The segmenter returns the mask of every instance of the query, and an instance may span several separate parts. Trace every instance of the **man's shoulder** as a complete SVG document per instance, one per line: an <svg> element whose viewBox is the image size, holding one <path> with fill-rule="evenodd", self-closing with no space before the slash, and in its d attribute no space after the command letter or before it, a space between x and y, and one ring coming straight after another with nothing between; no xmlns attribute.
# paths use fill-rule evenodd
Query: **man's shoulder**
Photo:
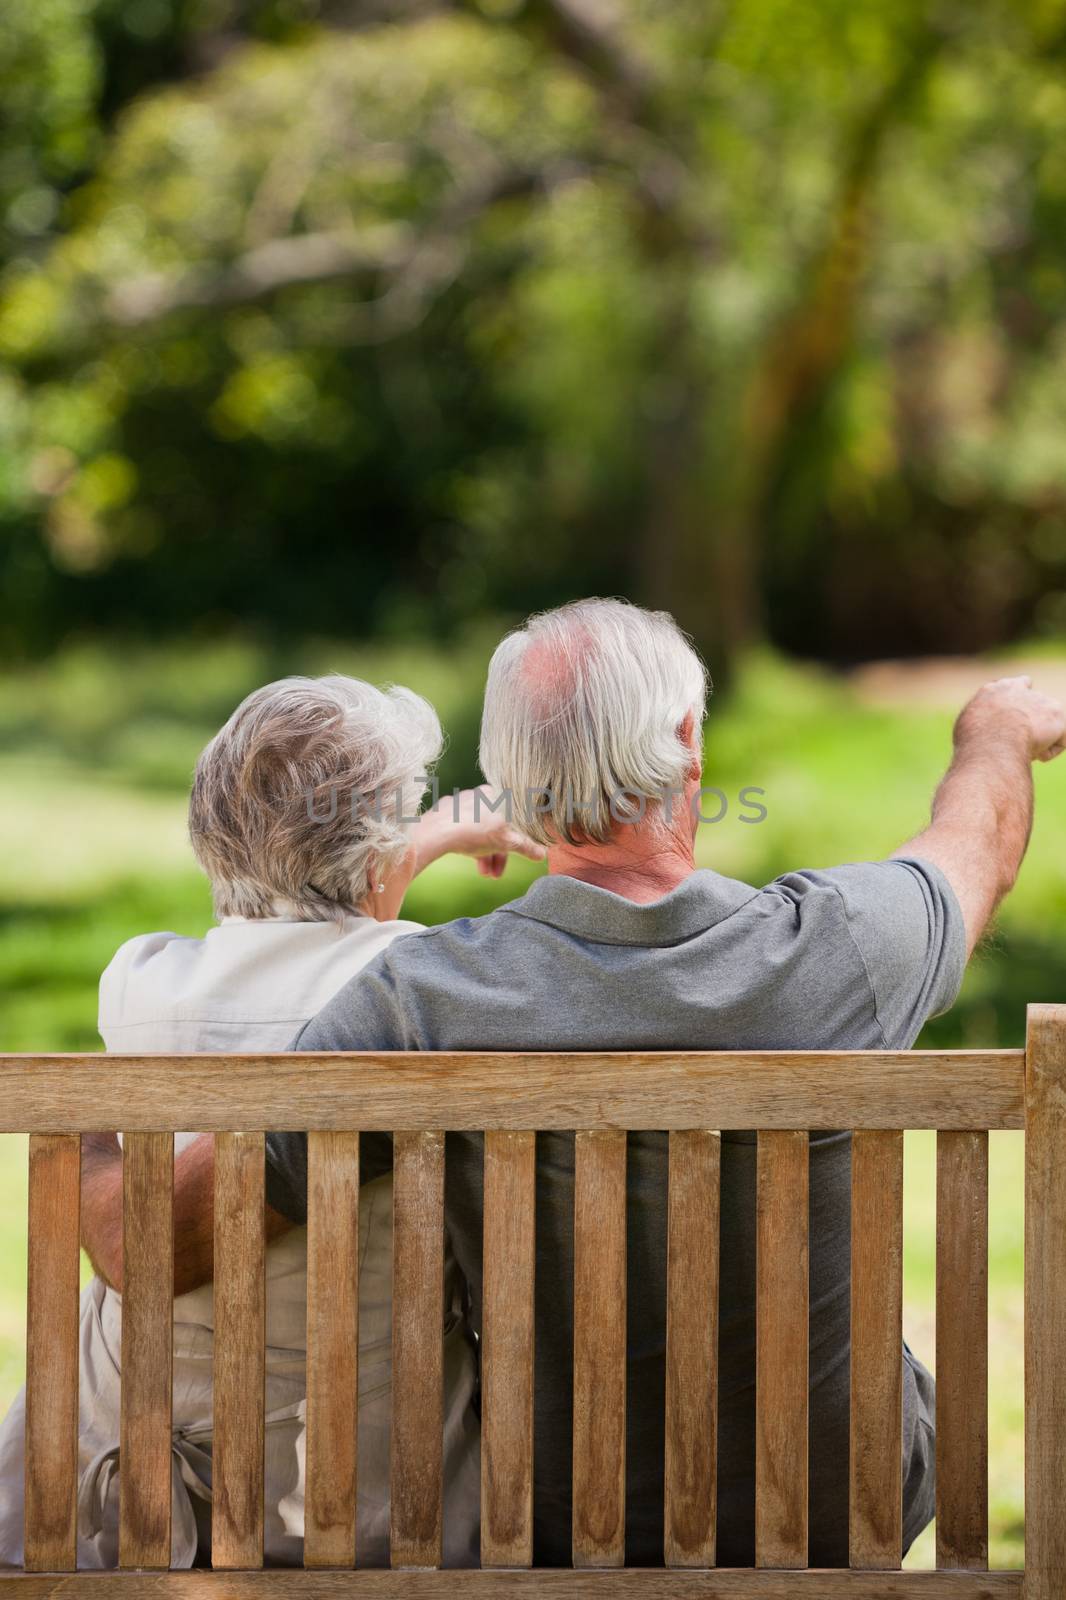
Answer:
<svg viewBox="0 0 1066 1600"><path fill-rule="evenodd" d="M763 886L760 895L798 903L822 898L839 903L844 910L861 901L887 908L898 898L909 899L926 888L943 889L943 879L937 868L917 858L907 857L893 857L845 863L829 867L802 867L783 873Z"/></svg>
<svg viewBox="0 0 1066 1600"><path fill-rule="evenodd" d="M794 900L798 925L810 936L801 943L820 971L842 962L849 946L859 959L883 1042L890 1048L908 1048L926 1019L950 1007L961 984L966 962L965 922L950 882L936 865L917 856L902 856L787 874L769 887Z"/></svg>
<svg viewBox="0 0 1066 1600"><path fill-rule="evenodd" d="M522 904L520 899L476 916L465 916L426 926L397 938L375 961L374 966L382 966L396 974L411 973L491 945L514 931L517 919L510 913Z"/></svg>

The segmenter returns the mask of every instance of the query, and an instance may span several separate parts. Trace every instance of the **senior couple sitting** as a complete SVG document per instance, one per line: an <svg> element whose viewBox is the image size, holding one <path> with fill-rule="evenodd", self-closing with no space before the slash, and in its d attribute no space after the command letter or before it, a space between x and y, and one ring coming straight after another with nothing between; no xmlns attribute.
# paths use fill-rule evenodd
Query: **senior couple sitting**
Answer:
<svg viewBox="0 0 1066 1600"><path fill-rule="evenodd" d="M618 601L587 600L535 618L500 644L488 673L480 763L514 817L448 799L411 824L442 741L436 714L417 695L337 677L274 683L246 699L200 758L189 809L193 848L211 880L219 923L201 940L146 934L120 949L101 980L100 1031L117 1051L834 1049L909 1048L926 1018L953 1003L968 956L1023 858L1032 814L1031 760L1059 753L1066 729L1063 710L1019 678L986 685L958 717L953 763L935 795L931 824L884 861L789 873L760 889L694 866L706 680L700 661L671 619ZM848 1563L850 1139L843 1131L810 1136L810 1565ZM302 1560L306 1298L306 1137L282 1131L267 1137L266 1560L287 1565ZM79 1566L116 1565L121 1314L121 1150L111 1135L83 1140L83 1241L97 1272L81 1303ZM628 1218L627 1565L662 1560L667 1139L659 1133L629 1135ZM213 1141L187 1133L176 1138L173 1565L200 1563L210 1555ZM535 1561L564 1566L570 1561L574 1152L572 1136L537 1136ZM755 1136L722 1137L717 1559L722 1566L754 1562ZM446 1140L445 1562L477 1565L479 1457L477 1342L481 1312L482 1140L466 1132ZM388 1564L391 1289L391 1150L387 1136L364 1137L361 1209L358 1562ZM482 870L498 875L510 850L547 860L548 871L525 895L491 914L424 930L399 916L410 878L447 849L478 857ZM903 1346L904 1547L934 1512L934 1380ZM22 1562L23 1409L20 1397L0 1431L0 1562Z"/></svg>

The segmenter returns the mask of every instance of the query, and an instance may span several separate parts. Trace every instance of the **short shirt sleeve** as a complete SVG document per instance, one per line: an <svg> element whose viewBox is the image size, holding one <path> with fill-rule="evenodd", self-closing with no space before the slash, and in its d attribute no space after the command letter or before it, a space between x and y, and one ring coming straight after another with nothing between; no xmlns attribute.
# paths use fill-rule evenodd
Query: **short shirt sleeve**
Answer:
<svg viewBox="0 0 1066 1600"><path fill-rule="evenodd" d="M320 1052L405 1049L406 1043L388 957L385 951L348 982L315 1017L305 1024L289 1047L292 1051ZM306 1132L269 1132L266 1137L266 1200L273 1209L299 1226L307 1221L307 1149ZM391 1170L391 1137L386 1134L364 1134L360 1141L360 1182L367 1183Z"/></svg>
<svg viewBox="0 0 1066 1600"><path fill-rule="evenodd" d="M966 932L961 908L947 878L935 865L915 857L840 867L818 874L819 880L832 882L840 896L850 934L863 962L871 987L877 1020L887 1048L908 1048L927 1019L949 1009L958 994L966 964Z"/></svg>

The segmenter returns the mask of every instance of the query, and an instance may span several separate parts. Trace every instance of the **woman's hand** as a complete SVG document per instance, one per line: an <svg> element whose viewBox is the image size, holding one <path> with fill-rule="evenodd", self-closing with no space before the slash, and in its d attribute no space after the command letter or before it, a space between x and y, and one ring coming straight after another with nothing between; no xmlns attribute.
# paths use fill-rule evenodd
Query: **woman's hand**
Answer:
<svg viewBox="0 0 1066 1600"><path fill-rule="evenodd" d="M544 847L530 840L509 822L508 806L497 791L486 787L461 791L444 797L433 807L422 815L411 831L416 873L444 854L455 853L476 858L481 875L497 878L503 874L509 854L518 854L534 861L542 861L546 855Z"/></svg>
<svg viewBox="0 0 1066 1600"><path fill-rule="evenodd" d="M360 908L377 921L390 921L400 917L406 891L412 879L444 854L454 853L476 858L479 874L498 879L504 872L509 854L519 854L539 863L548 854L542 846L531 841L507 820L507 806L493 789L467 790L444 797L410 826L410 847L405 857L373 887ZM499 810L489 809L499 803Z"/></svg>

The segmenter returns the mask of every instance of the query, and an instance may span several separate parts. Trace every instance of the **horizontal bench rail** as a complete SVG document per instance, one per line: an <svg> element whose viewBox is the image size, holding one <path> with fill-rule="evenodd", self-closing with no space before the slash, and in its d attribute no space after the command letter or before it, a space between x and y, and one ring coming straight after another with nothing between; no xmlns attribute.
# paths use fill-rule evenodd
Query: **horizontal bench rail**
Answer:
<svg viewBox="0 0 1066 1600"><path fill-rule="evenodd" d="M145 1056L106 1055L0 1055L0 1132L181 1131L192 1120L199 1131L338 1130L382 1131L591 1130L606 1128L666 1131L711 1127L724 1130L935 1129L1020 1129L1024 1126L1025 1056L1021 1050L936 1052L407 1053Z"/></svg>
<svg viewBox="0 0 1066 1600"><path fill-rule="evenodd" d="M336 1571L288 1569L219 1573L191 1571L169 1573L97 1572L61 1575L0 1576L0 1600L93 1600L162 1600L300 1600L455 1600L459 1596L480 1600L580 1600L599 1596L601 1600L1022 1600L1024 1575L1019 1571L977 1573L966 1571L861 1572L833 1569L780 1572L767 1569L670 1570L599 1569Z"/></svg>

